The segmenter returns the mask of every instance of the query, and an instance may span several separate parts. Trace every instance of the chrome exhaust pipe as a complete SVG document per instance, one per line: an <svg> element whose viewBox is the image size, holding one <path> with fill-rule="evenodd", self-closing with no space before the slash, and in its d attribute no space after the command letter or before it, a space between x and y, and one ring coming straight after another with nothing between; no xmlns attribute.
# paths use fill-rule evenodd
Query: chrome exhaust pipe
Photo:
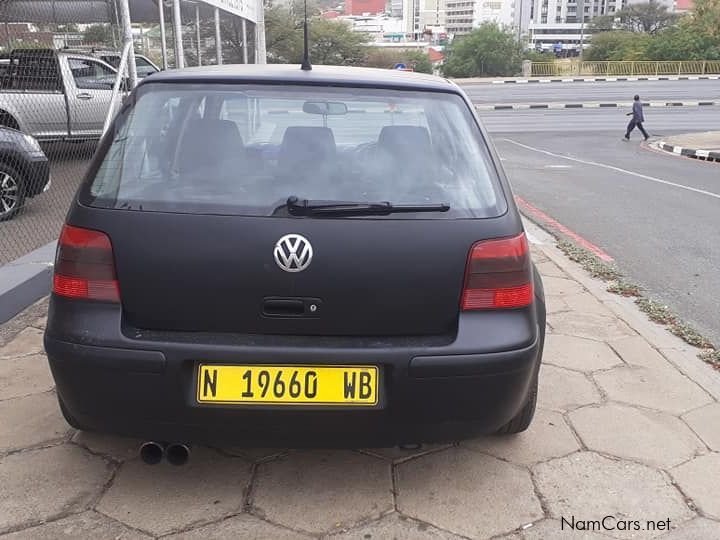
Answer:
<svg viewBox="0 0 720 540"><path fill-rule="evenodd" d="M177 466L185 465L189 459L190 451L189 447L187 445L179 443L170 443L165 450L165 457L170 464Z"/></svg>
<svg viewBox="0 0 720 540"><path fill-rule="evenodd" d="M141 459L148 465L155 465L161 462L165 449L162 444L154 441L149 441L142 444L139 451Z"/></svg>

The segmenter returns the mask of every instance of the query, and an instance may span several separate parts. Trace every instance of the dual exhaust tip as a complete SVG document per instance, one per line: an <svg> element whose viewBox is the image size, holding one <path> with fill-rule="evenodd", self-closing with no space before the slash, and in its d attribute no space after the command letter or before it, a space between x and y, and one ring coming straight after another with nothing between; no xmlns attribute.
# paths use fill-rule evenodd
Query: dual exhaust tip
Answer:
<svg viewBox="0 0 720 540"><path fill-rule="evenodd" d="M142 461L149 465L154 465L159 464L164 457L171 465L180 466L184 465L188 462L190 454L190 450L187 445L180 443L171 443L167 444L153 441L149 441L142 444L139 451Z"/></svg>

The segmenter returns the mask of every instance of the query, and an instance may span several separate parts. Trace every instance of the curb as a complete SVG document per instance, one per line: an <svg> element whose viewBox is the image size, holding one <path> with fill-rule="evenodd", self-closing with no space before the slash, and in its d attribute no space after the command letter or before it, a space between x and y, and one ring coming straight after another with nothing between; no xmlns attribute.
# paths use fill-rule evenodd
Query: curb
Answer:
<svg viewBox="0 0 720 540"><path fill-rule="evenodd" d="M700 149L696 149L684 147L667 143L664 141L658 141L652 145L658 149L666 152L705 161L716 162L720 162L720 151L713 151Z"/></svg>
<svg viewBox="0 0 720 540"><path fill-rule="evenodd" d="M688 76L654 76L632 77L605 77L585 78L581 77L575 78L532 78L524 79L488 80L481 78L454 79L455 83L462 84L484 83L489 84L521 84L544 83L560 83L583 82L625 82L648 81L708 80L720 80L720 75L690 75Z"/></svg>
<svg viewBox="0 0 720 540"><path fill-rule="evenodd" d="M700 350L687 344L678 337L670 333L665 327L652 322L637 307L632 299L619 296L607 291L607 284L590 276L582 267L568 259L556 246L556 238L525 216L523 222L529 240L545 255L582 286L617 317L635 331L666 359L672 365L700 387L716 401L720 401L720 378L716 370L696 357Z"/></svg>
<svg viewBox="0 0 720 540"><path fill-rule="evenodd" d="M476 110L521 110L544 109L569 109L592 108L611 108L632 107L632 102L592 102L588 103L569 103L515 104L475 104ZM682 102L645 102L644 106L653 108L668 107L690 107L713 106L720 106L720 101L684 101Z"/></svg>
<svg viewBox="0 0 720 540"><path fill-rule="evenodd" d="M41 298L49 294L56 246L56 242L51 242L32 252L0 267L0 324L6 322Z"/></svg>

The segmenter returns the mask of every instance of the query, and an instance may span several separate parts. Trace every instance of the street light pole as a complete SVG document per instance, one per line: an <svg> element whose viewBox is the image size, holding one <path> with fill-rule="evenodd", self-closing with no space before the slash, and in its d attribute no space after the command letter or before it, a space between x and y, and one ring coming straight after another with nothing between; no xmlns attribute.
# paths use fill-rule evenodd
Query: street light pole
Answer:
<svg viewBox="0 0 720 540"><path fill-rule="evenodd" d="M197 60L197 65L200 66L202 65L201 56L201 42L200 19L200 12L199 3L195 3L195 18L196 38Z"/></svg>
<svg viewBox="0 0 720 540"><path fill-rule="evenodd" d="M216 54L217 65L222 65L223 61L222 56L222 45L221 36L220 17L220 13L218 8L216 7L214 11L215 27Z"/></svg>
<svg viewBox="0 0 720 540"><path fill-rule="evenodd" d="M130 88L134 89L137 83L137 71L135 58L131 22L128 0L120 0L119 4L121 20L123 32L123 42L125 47L130 43L128 55L128 73Z"/></svg>
<svg viewBox="0 0 720 540"><path fill-rule="evenodd" d="M578 66L578 75L581 75L582 69L583 56L584 42L584 22L585 17L584 12L584 0L579 0L580 6L579 8L580 10L581 25L580 30L580 46Z"/></svg>

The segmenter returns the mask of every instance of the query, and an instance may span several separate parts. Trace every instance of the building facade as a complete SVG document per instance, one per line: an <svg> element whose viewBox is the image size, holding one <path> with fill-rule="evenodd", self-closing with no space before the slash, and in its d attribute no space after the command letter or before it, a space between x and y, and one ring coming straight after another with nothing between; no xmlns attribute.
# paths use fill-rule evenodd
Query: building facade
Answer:
<svg viewBox="0 0 720 540"><path fill-rule="evenodd" d="M412 35L414 39L418 39L427 31L445 31L446 21L446 4L447 0L403 0L402 14L404 31L408 34Z"/></svg>
<svg viewBox="0 0 720 540"><path fill-rule="evenodd" d="M519 39L526 34L530 21L533 0L446 0L446 10L447 30L449 34L458 35L466 34L486 22L493 22L518 33Z"/></svg>

